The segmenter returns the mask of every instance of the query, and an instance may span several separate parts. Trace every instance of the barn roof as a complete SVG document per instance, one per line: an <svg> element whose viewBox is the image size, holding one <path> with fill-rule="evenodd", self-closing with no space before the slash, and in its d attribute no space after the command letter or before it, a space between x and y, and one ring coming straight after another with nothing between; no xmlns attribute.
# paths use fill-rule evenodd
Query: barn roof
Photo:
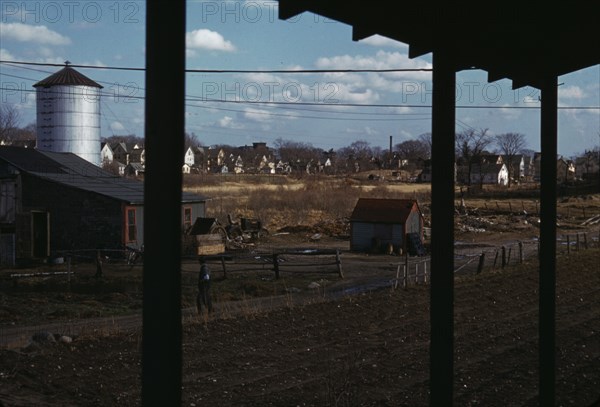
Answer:
<svg viewBox="0 0 600 407"><path fill-rule="evenodd" d="M8 147L2 146L0 150L0 160L3 160L19 170L52 182L110 197L131 204L144 204L144 186L143 182L120 177L104 170L72 153L65 153L51 152L15 147ZM208 198L194 194L184 192L182 196L182 202L199 202L204 201Z"/></svg>
<svg viewBox="0 0 600 407"><path fill-rule="evenodd" d="M64 68L34 84L33 87L48 87L62 85L87 86L99 88L104 88L101 85L84 75L69 66L65 66Z"/></svg>
<svg viewBox="0 0 600 407"><path fill-rule="evenodd" d="M279 0L279 17L285 20L307 11L353 26L352 39L359 40L377 34L408 44L410 58L445 49L454 58L456 71L474 68L487 70L489 82L504 78L512 79L514 88L530 85L540 88L543 78L555 77L600 63L600 37L597 32L599 21L596 2L585 0L575 0L568 2L560 2L555 6L542 9L538 3L509 0L498 2L484 2L469 0L459 3L436 0L412 2L405 1L397 2L394 7L386 3L370 3L359 0Z"/></svg>
<svg viewBox="0 0 600 407"><path fill-rule="evenodd" d="M416 200L404 199L384 199L360 198L357 203L350 217L351 222L387 223L405 223L408 217L413 210L420 211Z"/></svg>

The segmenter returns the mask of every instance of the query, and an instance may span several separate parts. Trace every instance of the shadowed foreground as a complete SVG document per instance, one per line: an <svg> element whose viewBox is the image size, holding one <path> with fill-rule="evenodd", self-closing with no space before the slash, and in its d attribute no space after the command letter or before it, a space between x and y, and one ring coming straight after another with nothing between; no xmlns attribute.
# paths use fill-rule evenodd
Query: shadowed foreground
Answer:
<svg viewBox="0 0 600 407"><path fill-rule="evenodd" d="M223 406L228 405L305 405L309 406L360 405L418 406L428 404L429 288L421 286L392 292L388 289L330 302L294 305L290 302L268 313L252 308L219 319L193 318L185 323L183 345L183 405ZM535 264L525 264L521 267L457 279L455 311L455 405L513 406L537 405L538 362L537 335L538 281ZM115 332L107 337L80 337L70 344L47 344L16 351L0 350L0 403L7 406L52 405L99 406L140 405L140 334L121 334ZM600 291L599 250L587 251L586 257L565 257L559 259L557 290L557 399L560 405L588 406L600 396Z"/></svg>

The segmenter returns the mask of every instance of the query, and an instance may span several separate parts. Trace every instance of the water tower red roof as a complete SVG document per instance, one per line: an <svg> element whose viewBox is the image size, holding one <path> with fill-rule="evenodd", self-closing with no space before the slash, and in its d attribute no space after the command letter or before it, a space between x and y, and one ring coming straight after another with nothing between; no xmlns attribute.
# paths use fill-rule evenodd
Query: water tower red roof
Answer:
<svg viewBox="0 0 600 407"><path fill-rule="evenodd" d="M33 87L49 87L59 85L90 86L91 87L104 88L101 85L89 78L67 65L64 68L33 85Z"/></svg>

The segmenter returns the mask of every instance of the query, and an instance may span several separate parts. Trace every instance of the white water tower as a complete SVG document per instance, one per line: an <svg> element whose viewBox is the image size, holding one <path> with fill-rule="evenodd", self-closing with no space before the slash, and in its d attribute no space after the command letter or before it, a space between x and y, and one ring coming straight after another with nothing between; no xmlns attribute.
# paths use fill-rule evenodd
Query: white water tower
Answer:
<svg viewBox="0 0 600 407"><path fill-rule="evenodd" d="M40 150L56 152L71 152L96 165L101 165L100 152L101 148L100 133L100 92L102 86L69 66L70 62L66 61L63 69L40 81L32 86L36 88L37 108L37 148Z"/></svg>

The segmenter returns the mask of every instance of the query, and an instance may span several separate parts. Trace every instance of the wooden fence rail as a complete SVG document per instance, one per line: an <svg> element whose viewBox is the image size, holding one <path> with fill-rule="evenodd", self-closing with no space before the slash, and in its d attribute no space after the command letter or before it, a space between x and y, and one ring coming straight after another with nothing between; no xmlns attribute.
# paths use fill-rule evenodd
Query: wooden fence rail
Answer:
<svg viewBox="0 0 600 407"><path fill-rule="evenodd" d="M215 262L220 261L225 278L227 278L228 272L259 271L269 270L273 271L276 279L280 278L281 272L284 271L290 273L308 273L307 268L319 268L318 273L337 273L340 278L344 278L340 250L302 249L284 249L280 251L268 253L260 253L236 255L232 254L201 256L207 261ZM312 262L302 260L306 257L327 258L334 257L325 261ZM323 268L329 268L332 270L323 270Z"/></svg>
<svg viewBox="0 0 600 407"><path fill-rule="evenodd" d="M480 273L486 269L501 269L523 263L527 259L539 256L539 243L537 240L521 241L497 247L488 247L479 252L465 253L455 253L455 272L472 273ZM426 284L430 278L430 258L410 258L406 255L402 262L390 264L396 267L396 276L393 282L393 287L397 289L400 285L406 289L409 284ZM592 248L600 248L600 231L595 232L581 232L559 236L557 240L557 254L572 254Z"/></svg>

